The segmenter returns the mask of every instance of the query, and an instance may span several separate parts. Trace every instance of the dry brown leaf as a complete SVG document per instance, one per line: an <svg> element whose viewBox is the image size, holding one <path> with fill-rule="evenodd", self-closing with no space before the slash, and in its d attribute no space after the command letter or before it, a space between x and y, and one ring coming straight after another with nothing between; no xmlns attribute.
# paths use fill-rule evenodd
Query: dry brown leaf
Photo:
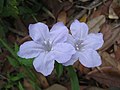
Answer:
<svg viewBox="0 0 120 90"><path fill-rule="evenodd" d="M67 88L63 86L58 84L55 84L46 89L44 90L67 90Z"/></svg>
<svg viewBox="0 0 120 90"><path fill-rule="evenodd" d="M83 90L107 90L109 89L104 89L96 87L91 87L93 86L89 87L88 87L85 89Z"/></svg>
<svg viewBox="0 0 120 90"><path fill-rule="evenodd" d="M113 45L118 38L120 33L120 27L119 29L120 25L119 27L112 29L112 35L107 41L106 39L106 43L105 41L101 49L100 50L101 52L106 50Z"/></svg>
<svg viewBox="0 0 120 90"><path fill-rule="evenodd" d="M101 53L102 61L102 66L110 66L114 68L120 72L120 61L117 61L116 58L114 58L109 54L107 52L103 52ZM118 58L120 58L120 55L119 55L118 54ZM120 54L120 51L119 53Z"/></svg>
<svg viewBox="0 0 120 90"><path fill-rule="evenodd" d="M85 67L78 61L76 62L75 62L73 66L76 70L81 71L78 73L82 74L86 74L91 71L90 70L90 69L86 67Z"/></svg>
<svg viewBox="0 0 120 90"><path fill-rule="evenodd" d="M113 9L113 10L118 17L120 17L120 0L113 0L113 2L111 6Z"/></svg>
<svg viewBox="0 0 120 90"><path fill-rule="evenodd" d="M103 15L101 15L97 17L88 21L87 23L90 30L88 31L94 33L98 33L100 31L100 27L104 22L105 24L105 16Z"/></svg>
<svg viewBox="0 0 120 90"><path fill-rule="evenodd" d="M116 41L117 44L120 48L120 35L119 33L118 39Z"/></svg>
<svg viewBox="0 0 120 90"><path fill-rule="evenodd" d="M90 19L92 19L101 15L108 15L109 11L109 7L112 2L112 0L108 0L103 4L95 11L94 11L90 17Z"/></svg>
<svg viewBox="0 0 120 90"><path fill-rule="evenodd" d="M114 59L115 58L112 58L107 52L103 52L101 53L102 61L102 65L105 66L111 66L117 68L117 64Z"/></svg>
<svg viewBox="0 0 120 90"><path fill-rule="evenodd" d="M60 11L61 11L63 7L62 3L57 0L51 0L53 1L49 0L41 0L46 7L50 10L51 10L54 16L56 17Z"/></svg>
<svg viewBox="0 0 120 90"><path fill-rule="evenodd" d="M39 73L35 74L37 75L38 81L42 88L48 88L49 86L49 84L45 76Z"/></svg>
<svg viewBox="0 0 120 90"><path fill-rule="evenodd" d="M119 18L115 12L114 11L115 7L116 9L116 5L115 1L117 0L113 0L113 1L109 8L109 16L107 16L111 19L119 19ZM114 9L113 10L113 8L114 8Z"/></svg>
<svg viewBox="0 0 120 90"><path fill-rule="evenodd" d="M87 77L95 79L97 81L102 84L112 87L120 87L120 72L117 72L119 71L113 68L109 68L107 69L104 67L101 68L102 73L97 70L93 71L87 75Z"/></svg>
<svg viewBox="0 0 120 90"><path fill-rule="evenodd" d="M87 15L85 14L80 20L80 22L86 22L87 20Z"/></svg>
<svg viewBox="0 0 120 90"><path fill-rule="evenodd" d="M109 11L109 16L107 16L111 19L119 19L119 18L114 11L112 7L111 9L111 5Z"/></svg>
<svg viewBox="0 0 120 90"><path fill-rule="evenodd" d="M78 1L84 2L91 1L89 0L80 0Z"/></svg>
<svg viewBox="0 0 120 90"><path fill-rule="evenodd" d="M118 59L120 63L120 47L117 47L117 50L115 52L115 57L118 62Z"/></svg>
<svg viewBox="0 0 120 90"><path fill-rule="evenodd" d="M100 32L103 33L104 41L108 40L111 36L112 34L111 29L112 31L112 28L110 24L105 23L105 24L102 25Z"/></svg>
<svg viewBox="0 0 120 90"><path fill-rule="evenodd" d="M24 80L23 85L24 83L25 90L33 90L33 88L30 82L28 81L30 80L25 79Z"/></svg>
<svg viewBox="0 0 120 90"><path fill-rule="evenodd" d="M60 22L64 22L62 23L66 24L67 16L66 12L65 11L61 11L58 16L57 21Z"/></svg>

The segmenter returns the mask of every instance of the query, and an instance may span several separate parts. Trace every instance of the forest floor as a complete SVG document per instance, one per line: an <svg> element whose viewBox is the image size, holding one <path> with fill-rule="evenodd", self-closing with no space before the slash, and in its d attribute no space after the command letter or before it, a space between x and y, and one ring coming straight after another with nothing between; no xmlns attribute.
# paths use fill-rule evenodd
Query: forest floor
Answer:
<svg viewBox="0 0 120 90"><path fill-rule="evenodd" d="M74 19L78 19L80 22L84 22L88 24L89 28L89 32L96 33L100 32L103 34L104 38L104 43L103 45L98 51L102 59L102 65L98 67L94 68L87 68L82 65L78 62L75 63L74 66L75 69L79 80L80 90L120 90L120 1L118 0L51 0L40 0L43 2L41 3L37 0L24 1L18 5L18 4L15 6L13 6L20 10L18 10L17 17L15 12L10 9L11 11L12 12L7 12L7 11L3 13L0 19L0 39L1 37L0 44L0 90L39 90L43 89L48 90L71 90L70 80L68 75L67 74L66 70L64 70L62 75L58 78L56 76L55 72L54 72L50 75L46 77L39 73L37 73L31 65L31 60L29 61L25 60L21 65L15 60L19 58L14 54L16 54L18 49L20 45L26 41L31 40L31 39L28 34L28 25L32 23L41 22L45 23L51 28L53 24L60 21L64 22L64 23L68 28ZM34 75L35 75L36 76L38 80L34 81ZM34 73L33 76L29 75L31 72ZM25 71L25 69L29 71L29 73ZM22 74L24 71L26 75ZM30 71L28 67L30 67L31 71ZM19 0L17 1L21 1L23 0Z"/></svg>

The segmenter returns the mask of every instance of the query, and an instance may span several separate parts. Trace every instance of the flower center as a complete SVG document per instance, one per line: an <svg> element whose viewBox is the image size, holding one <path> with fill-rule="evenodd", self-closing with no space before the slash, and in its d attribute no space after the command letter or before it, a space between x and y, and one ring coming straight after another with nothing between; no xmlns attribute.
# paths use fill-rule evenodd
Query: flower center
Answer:
<svg viewBox="0 0 120 90"><path fill-rule="evenodd" d="M75 49L78 51L80 51L82 46L84 45L82 45L83 41L82 40L78 40L75 44Z"/></svg>
<svg viewBox="0 0 120 90"><path fill-rule="evenodd" d="M51 51L52 46L49 41L44 41L45 51L49 51L47 52Z"/></svg>

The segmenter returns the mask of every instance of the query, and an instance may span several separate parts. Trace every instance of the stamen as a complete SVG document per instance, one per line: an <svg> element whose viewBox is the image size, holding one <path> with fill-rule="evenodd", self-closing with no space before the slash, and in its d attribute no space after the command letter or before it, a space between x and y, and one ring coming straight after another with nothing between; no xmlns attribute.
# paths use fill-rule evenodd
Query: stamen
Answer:
<svg viewBox="0 0 120 90"><path fill-rule="evenodd" d="M44 41L45 45L47 44L47 41Z"/></svg>
<svg viewBox="0 0 120 90"><path fill-rule="evenodd" d="M51 49L52 48L50 43L48 42L50 41L44 41L45 49L45 50L49 52Z"/></svg>
<svg viewBox="0 0 120 90"><path fill-rule="evenodd" d="M82 40L78 40L75 45L76 50L80 51L79 50L81 49L82 45L81 45L83 41Z"/></svg>
<svg viewBox="0 0 120 90"><path fill-rule="evenodd" d="M78 47L78 44L76 44L76 47Z"/></svg>
<svg viewBox="0 0 120 90"><path fill-rule="evenodd" d="M75 49L80 50L78 47Z"/></svg>

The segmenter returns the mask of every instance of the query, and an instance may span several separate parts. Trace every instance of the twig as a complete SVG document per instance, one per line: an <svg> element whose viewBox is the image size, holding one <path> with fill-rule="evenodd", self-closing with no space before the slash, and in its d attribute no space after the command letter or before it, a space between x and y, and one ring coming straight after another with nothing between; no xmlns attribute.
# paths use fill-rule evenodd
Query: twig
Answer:
<svg viewBox="0 0 120 90"><path fill-rule="evenodd" d="M111 29L113 30L117 28L120 27L120 23L118 24Z"/></svg>
<svg viewBox="0 0 120 90"><path fill-rule="evenodd" d="M104 73L103 72L100 67L96 67L96 68L100 73Z"/></svg>
<svg viewBox="0 0 120 90"><path fill-rule="evenodd" d="M38 21L34 15L32 13L32 16L36 23L38 22Z"/></svg>
<svg viewBox="0 0 120 90"><path fill-rule="evenodd" d="M0 73L0 77L7 80L9 79L7 78L1 74Z"/></svg>
<svg viewBox="0 0 120 90"><path fill-rule="evenodd" d="M20 45L26 41L31 39L32 38L28 35L26 36L19 41L19 45Z"/></svg>
<svg viewBox="0 0 120 90"><path fill-rule="evenodd" d="M103 2L101 2L93 6L89 7L79 6L78 5L75 7L80 8L90 10L95 8L101 5Z"/></svg>
<svg viewBox="0 0 120 90"><path fill-rule="evenodd" d="M26 36L26 33L21 32L17 30L10 27L8 29L12 32L17 34L21 36Z"/></svg>
<svg viewBox="0 0 120 90"><path fill-rule="evenodd" d="M87 12L87 9L82 10L80 13L78 13L74 18L72 18L68 21L68 23L67 23L67 27L69 27L71 23L74 21L74 19L78 19L81 18ZM100 0L95 0L91 3L88 5L88 7L93 7L93 6L95 7L95 6L100 5L98 4L100 2ZM103 1L105 2L106 0ZM101 3L100 3L101 4Z"/></svg>

